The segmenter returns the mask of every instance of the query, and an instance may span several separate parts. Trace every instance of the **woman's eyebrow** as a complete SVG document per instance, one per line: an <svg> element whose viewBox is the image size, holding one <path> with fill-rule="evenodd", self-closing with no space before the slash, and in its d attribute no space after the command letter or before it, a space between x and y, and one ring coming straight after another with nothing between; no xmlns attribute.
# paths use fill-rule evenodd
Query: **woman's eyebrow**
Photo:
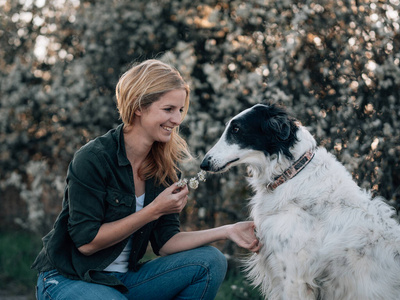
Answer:
<svg viewBox="0 0 400 300"><path fill-rule="evenodd" d="M161 107L164 108L168 108L166 107L171 108L177 108L178 106L171 104L165 104ZM179 108L182 109L185 107L183 106L181 107Z"/></svg>

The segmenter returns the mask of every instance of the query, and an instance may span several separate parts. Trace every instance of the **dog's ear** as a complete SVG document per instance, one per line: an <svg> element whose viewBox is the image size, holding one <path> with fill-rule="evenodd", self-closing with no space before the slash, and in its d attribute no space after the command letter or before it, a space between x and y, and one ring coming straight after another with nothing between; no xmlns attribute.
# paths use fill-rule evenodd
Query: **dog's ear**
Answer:
<svg viewBox="0 0 400 300"><path fill-rule="evenodd" d="M272 131L280 140L286 140L289 138L290 132L290 124L289 119L285 116L276 116L267 120L263 125L263 130L264 132L268 132Z"/></svg>

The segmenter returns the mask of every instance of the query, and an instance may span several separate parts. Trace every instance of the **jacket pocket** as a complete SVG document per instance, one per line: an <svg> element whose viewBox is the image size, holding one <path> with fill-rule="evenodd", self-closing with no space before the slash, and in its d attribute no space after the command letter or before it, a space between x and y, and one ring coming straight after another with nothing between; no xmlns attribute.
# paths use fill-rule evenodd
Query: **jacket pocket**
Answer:
<svg viewBox="0 0 400 300"><path fill-rule="evenodd" d="M118 190L113 188L107 188L106 199L105 223L106 222L114 221L127 216L135 211L132 205L136 205L135 199L134 195L129 194Z"/></svg>

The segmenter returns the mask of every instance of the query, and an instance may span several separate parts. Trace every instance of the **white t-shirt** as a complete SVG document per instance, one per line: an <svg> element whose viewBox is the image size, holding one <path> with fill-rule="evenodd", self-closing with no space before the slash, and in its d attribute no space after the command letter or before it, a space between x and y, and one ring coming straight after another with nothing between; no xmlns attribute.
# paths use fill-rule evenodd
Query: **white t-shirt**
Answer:
<svg viewBox="0 0 400 300"><path fill-rule="evenodd" d="M130 237L128 242L127 244L121 253L109 266L104 269L104 271L111 272L116 272L125 273L128 271L129 257L132 247L132 237ZM142 195L136 198L136 212L137 212L142 209L144 204L145 194Z"/></svg>

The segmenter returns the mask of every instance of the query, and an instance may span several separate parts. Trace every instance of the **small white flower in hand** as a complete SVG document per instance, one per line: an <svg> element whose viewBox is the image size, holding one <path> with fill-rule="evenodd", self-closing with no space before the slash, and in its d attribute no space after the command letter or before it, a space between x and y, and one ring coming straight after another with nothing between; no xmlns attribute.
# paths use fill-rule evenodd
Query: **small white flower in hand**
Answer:
<svg viewBox="0 0 400 300"><path fill-rule="evenodd" d="M189 183L189 187L192 189L197 189L199 185L199 181L205 182L206 181L205 174L206 176L206 172L203 170L201 170L201 171L197 173L197 178L195 177L191 178L188 182L188 179L184 178L179 180L177 184L178 187L183 187Z"/></svg>
<svg viewBox="0 0 400 300"><path fill-rule="evenodd" d="M193 189L197 189L199 184L199 181L195 178L191 178L189 182L189 187Z"/></svg>
<svg viewBox="0 0 400 300"><path fill-rule="evenodd" d="M197 175L198 179L203 182L207 181L206 180L205 176L206 174L207 173L203 170L201 170Z"/></svg>
<svg viewBox="0 0 400 300"><path fill-rule="evenodd" d="M183 187L187 184L188 180L185 178L181 179L180 179L177 184L178 187Z"/></svg>

